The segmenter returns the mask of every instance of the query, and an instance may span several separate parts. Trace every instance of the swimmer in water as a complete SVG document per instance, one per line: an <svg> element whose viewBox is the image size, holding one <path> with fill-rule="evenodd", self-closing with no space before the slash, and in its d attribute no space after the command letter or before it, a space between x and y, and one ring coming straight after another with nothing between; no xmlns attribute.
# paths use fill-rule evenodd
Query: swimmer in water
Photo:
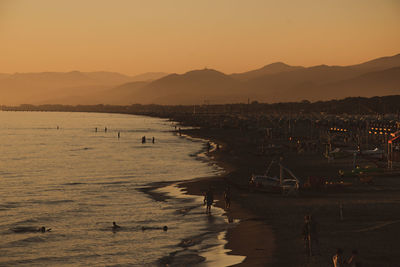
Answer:
<svg viewBox="0 0 400 267"><path fill-rule="evenodd" d="M118 226L114 220L112 228L114 229L112 230L120 229L121 227L119 225Z"/></svg>
<svg viewBox="0 0 400 267"><path fill-rule="evenodd" d="M38 231L43 233L46 232L50 232L51 230L51 228L46 229L43 225L42 227L38 229Z"/></svg>
<svg viewBox="0 0 400 267"><path fill-rule="evenodd" d="M26 233L43 232L41 233L50 232L51 230L51 228L46 229L44 226L38 228L34 227L15 227L10 230L16 233Z"/></svg>

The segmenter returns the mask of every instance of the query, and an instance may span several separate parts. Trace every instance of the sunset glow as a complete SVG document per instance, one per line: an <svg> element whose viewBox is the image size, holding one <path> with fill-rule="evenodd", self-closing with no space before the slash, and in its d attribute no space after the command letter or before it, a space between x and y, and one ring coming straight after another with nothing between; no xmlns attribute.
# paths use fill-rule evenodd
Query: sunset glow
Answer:
<svg viewBox="0 0 400 267"><path fill-rule="evenodd" d="M393 55L399 52L400 42L400 2L393 0L371 1L321 1L317 0L295 1L252 0L248 1L187 1L183 0L163 1L136 1L120 0L116 1L94 0L81 1L51 0L0 0L0 73L56 71L95 71L99 70L120 72L131 75L151 71L173 72L182 73L191 69L212 68L228 73L247 71L277 61L282 61L288 64L307 66L323 64L336 65L349 65L386 55Z"/></svg>

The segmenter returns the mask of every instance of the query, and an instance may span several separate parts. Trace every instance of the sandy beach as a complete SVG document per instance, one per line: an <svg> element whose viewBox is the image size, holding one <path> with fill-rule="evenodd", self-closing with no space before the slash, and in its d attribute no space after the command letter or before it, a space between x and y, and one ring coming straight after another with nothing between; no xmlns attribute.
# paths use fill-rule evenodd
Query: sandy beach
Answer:
<svg viewBox="0 0 400 267"><path fill-rule="evenodd" d="M355 178L349 178L348 182L353 182L352 186L319 191L301 191L298 196L283 196L277 193L267 193L254 190L247 185L251 174L264 172L273 154L265 153L261 155L257 153L257 145L251 131L245 132L238 129L223 129L202 128L181 131L189 136L207 139L219 144L222 148L209 153L210 159L225 169L225 174L219 177L212 177L181 183L188 193L200 195L211 185L214 189L218 206L223 207L223 190L228 184L232 189L232 207L226 211L229 218L241 220L240 225L229 230L227 235L228 243L225 247L232 250L231 254L242 255L247 257L239 266L332 266L332 257L338 248L344 249L344 258L349 258L353 249L357 249L364 266L398 266L397 254L400 248L396 239L399 234L400 212L400 182L398 174L380 174L373 177L373 185L358 184ZM338 169L349 168L352 160L344 159L329 162L319 153L306 153L301 155L292 151L284 151L284 162L297 176L302 177L321 175L338 178ZM309 257L305 251L302 233L304 215L312 214L317 223L319 236L318 255ZM339 205L343 205L343 219L340 219Z"/></svg>

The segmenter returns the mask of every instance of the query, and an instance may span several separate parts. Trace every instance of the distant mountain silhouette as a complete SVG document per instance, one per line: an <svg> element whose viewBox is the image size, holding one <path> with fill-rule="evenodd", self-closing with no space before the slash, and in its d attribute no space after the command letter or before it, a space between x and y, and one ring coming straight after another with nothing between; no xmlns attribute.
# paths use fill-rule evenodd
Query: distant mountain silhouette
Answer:
<svg viewBox="0 0 400 267"><path fill-rule="evenodd" d="M102 72L96 72L86 73L77 71L65 73L56 73L50 72L44 73L0 74L0 104L42 103L65 104L132 104L136 103L145 104L193 104L244 103L247 99L270 103L283 101L314 100L323 100L341 98L351 96L379 96L391 94L400 94L400 54L392 56L379 58L359 64L348 66L331 66L323 65L308 67L290 66L280 62L267 65L259 69L242 73L228 75L212 69L195 70L180 74L149 73L132 77L116 73ZM136 79L142 79L141 83Z"/></svg>
<svg viewBox="0 0 400 267"><path fill-rule="evenodd" d="M396 55L387 57L383 57L379 58L359 64L351 66L350 67L361 69L363 69L367 71L377 71L391 68L400 66L400 53Z"/></svg>
<svg viewBox="0 0 400 267"><path fill-rule="evenodd" d="M108 88L112 88L117 85L129 82L132 78L128 76L117 73L109 72L86 72L73 71L69 72L52 72L30 73L21 73L9 74L4 76L0 76L0 104L10 104L33 103L52 102L52 99L73 96L78 96L102 91Z"/></svg>
<svg viewBox="0 0 400 267"><path fill-rule="evenodd" d="M308 99L316 100L323 99L329 99L347 97L355 95L359 96L370 97L378 95L392 95L400 93L400 66L398 67L392 68L384 70L372 72L367 73L354 78L333 83L325 85L319 89L324 91L325 98L321 95L318 99L310 95Z"/></svg>
<svg viewBox="0 0 400 267"><path fill-rule="evenodd" d="M211 101L220 101L224 102L237 100L237 96L243 94L241 83L229 76L221 72L210 69L204 69L202 70L198 70L190 71L184 74L172 74L150 83L137 92L135 100L139 103L150 104L150 103L171 104L183 103L188 104L203 104Z"/></svg>
<svg viewBox="0 0 400 267"><path fill-rule="evenodd" d="M142 88L150 82L139 81L137 82L132 82L121 85L111 89L110 88L101 90L97 90L93 92L88 92L84 94L73 94L65 96L57 97L50 98L40 102L37 104L49 104L56 103L60 104L77 105L81 104L90 105L102 104L121 105L129 105L137 103L134 100L138 90Z"/></svg>
<svg viewBox="0 0 400 267"><path fill-rule="evenodd" d="M148 72L146 73L145 73L134 76L131 77L131 81L150 81L154 80L159 79L168 75L168 73L160 72Z"/></svg>
<svg viewBox="0 0 400 267"><path fill-rule="evenodd" d="M385 80L378 77L370 73L378 71L383 71L394 66L400 66L400 56L396 55L392 57L381 58L364 63L345 67L339 66L330 66L322 65L299 69L289 72L280 73L273 75L267 75L248 81L248 87L252 95L261 100L270 102L299 100L308 99L312 100L327 99L332 99L347 96L371 96L369 92L374 91L375 95L384 95L384 87L386 84ZM362 90L357 89L360 85L354 89L348 84L355 83L352 79L357 80L362 75L369 78L370 84L365 83ZM397 92L391 89L392 93L400 93L400 87ZM396 74L392 71L387 74L388 76ZM387 80L391 78L386 76ZM335 87L331 84L337 84ZM382 88L378 87L380 83Z"/></svg>
<svg viewBox="0 0 400 267"><path fill-rule="evenodd" d="M231 74L231 78L232 77L236 79L244 81L264 76L265 75L275 74L285 72L301 69L305 68L304 67L298 66L290 66L284 63L280 62L276 62L265 66L259 69L242 73L239 73Z"/></svg>

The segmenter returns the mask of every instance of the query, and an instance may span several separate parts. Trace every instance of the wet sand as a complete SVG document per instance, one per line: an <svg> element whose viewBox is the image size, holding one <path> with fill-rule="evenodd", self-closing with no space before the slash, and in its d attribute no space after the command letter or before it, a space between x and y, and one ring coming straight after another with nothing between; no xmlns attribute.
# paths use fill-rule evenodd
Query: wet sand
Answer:
<svg viewBox="0 0 400 267"><path fill-rule="evenodd" d="M321 153L309 153L299 154L288 149L269 151L263 154L258 153L257 138L250 132L244 132L237 129L195 129L182 131L186 135L210 140L221 145L222 148L209 154L210 158L227 171L221 176L181 183L181 186L187 188L188 193L201 195L210 185L214 188L218 206L223 206L222 195L225 185L230 185L232 193L232 205L226 216L241 220L239 226L228 230L226 247L232 250L231 254L245 255L246 259L237 266L332 266L332 258L337 248L343 248L345 258L350 257L351 250L357 249L364 266L398 266L398 253L400 246L397 241L397 236L400 236L400 176L396 174L381 174L373 177L374 181L372 185L360 184L353 178L348 178L345 182L352 182L354 186L317 191L302 191L299 196L286 197L279 194L258 192L248 186L248 179L252 173L264 173L270 160L279 156L284 156L284 165L289 168L299 177L318 176L330 177L338 179L338 169L350 169L353 161L347 158L328 163ZM305 214L312 214L317 221L319 236L319 255L308 257L305 252L302 235L303 219ZM339 202L344 206L344 217L341 221L339 214ZM284 141L276 140L277 145L284 145Z"/></svg>

